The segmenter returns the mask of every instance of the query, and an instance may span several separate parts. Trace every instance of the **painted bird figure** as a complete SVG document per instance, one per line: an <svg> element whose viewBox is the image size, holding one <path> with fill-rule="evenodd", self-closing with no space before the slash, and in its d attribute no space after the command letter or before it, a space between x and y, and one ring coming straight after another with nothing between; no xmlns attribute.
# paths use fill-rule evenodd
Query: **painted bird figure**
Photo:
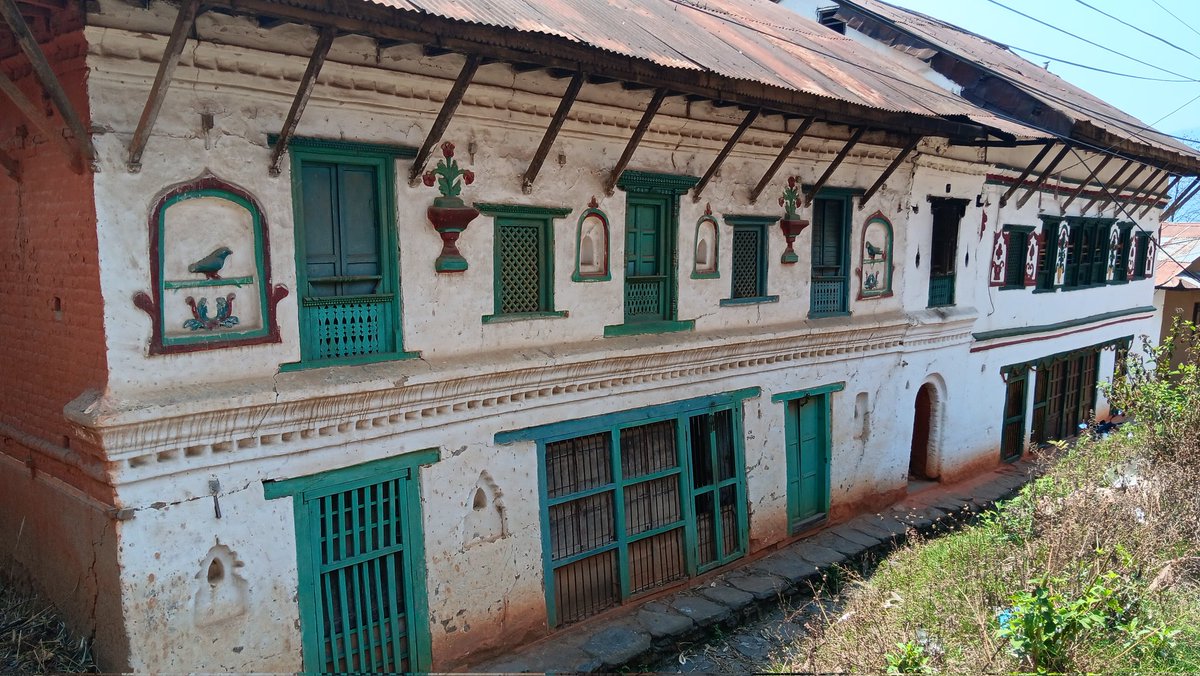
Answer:
<svg viewBox="0 0 1200 676"><path fill-rule="evenodd" d="M864 242L869 256L872 260L879 256L883 256L886 252L881 248L876 246L869 241Z"/></svg>
<svg viewBox="0 0 1200 676"><path fill-rule="evenodd" d="M208 279L220 279L219 271L223 268L226 258L233 252L227 247L219 247L207 256L193 263L188 266L188 271L194 273L201 273Z"/></svg>

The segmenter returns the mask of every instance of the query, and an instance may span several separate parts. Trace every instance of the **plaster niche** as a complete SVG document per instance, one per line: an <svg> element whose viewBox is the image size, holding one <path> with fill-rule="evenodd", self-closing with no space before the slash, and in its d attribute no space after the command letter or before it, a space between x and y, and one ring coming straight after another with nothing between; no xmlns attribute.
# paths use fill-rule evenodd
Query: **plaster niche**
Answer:
<svg viewBox="0 0 1200 676"><path fill-rule="evenodd" d="M195 576L198 588L194 596L194 615L196 626L205 627L226 622L247 614L248 582L236 572L244 565L231 549L217 542L209 551L202 561L200 569Z"/></svg>
<svg viewBox="0 0 1200 676"><path fill-rule="evenodd" d="M478 544L501 539L508 536L505 509L502 500L502 493L488 472L483 470L467 501L468 510L463 520L463 547L466 549Z"/></svg>
<svg viewBox="0 0 1200 676"><path fill-rule="evenodd" d="M577 233L576 269L573 275L574 281L606 281L610 279L609 266L609 235L608 216L598 208L594 197L587 208L580 216Z"/></svg>
<svg viewBox="0 0 1200 676"><path fill-rule="evenodd" d="M708 278L718 276L718 236L717 224L711 215L707 214L697 222L695 240L693 278Z"/></svg>

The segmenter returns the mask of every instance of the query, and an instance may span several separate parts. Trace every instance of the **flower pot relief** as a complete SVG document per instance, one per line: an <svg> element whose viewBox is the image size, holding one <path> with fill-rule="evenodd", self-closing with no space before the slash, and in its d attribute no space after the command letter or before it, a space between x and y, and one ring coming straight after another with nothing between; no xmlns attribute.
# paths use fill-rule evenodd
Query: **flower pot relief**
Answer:
<svg viewBox="0 0 1200 676"><path fill-rule="evenodd" d="M460 168L454 157L454 144L446 142L441 145L443 156L434 169L423 173L422 180L427 187L436 186L441 194L427 210L427 217L443 241L443 247L435 263L435 270L440 273L449 273L465 271L469 265L457 247L456 242L469 223L480 214L478 210L465 204L459 196L464 184L469 185L473 183L474 175L472 171Z"/></svg>
<svg viewBox="0 0 1200 676"><path fill-rule="evenodd" d="M800 218L796 210L800 195L800 190L796 177L792 176L787 179L787 186L779 200L779 204L785 208L785 214L779 223L786 240L786 248L781 257L781 264L796 264L799 259L794 249L793 244L797 236L809 225L809 221Z"/></svg>

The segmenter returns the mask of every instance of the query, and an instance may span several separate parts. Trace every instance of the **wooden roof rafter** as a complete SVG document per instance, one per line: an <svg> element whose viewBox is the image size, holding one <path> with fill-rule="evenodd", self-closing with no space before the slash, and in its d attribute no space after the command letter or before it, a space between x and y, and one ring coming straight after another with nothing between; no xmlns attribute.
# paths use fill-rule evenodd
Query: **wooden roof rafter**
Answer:
<svg viewBox="0 0 1200 676"><path fill-rule="evenodd" d="M999 201L999 206L1004 207L1012 196L1023 184L1036 167L1045 157L1050 151L1056 142L1052 140L1045 143L1042 148L1022 172L1015 181L1001 197Z"/></svg>
<svg viewBox="0 0 1200 676"><path fill-rule="evenodd" d="M461 102L469 85L481 63L480 57L476 55L468 55L438 114L430 128L412 163L408 178L410 186L415 186L432 152L433 148L442 137Z"/></svg>
<svg viewBox="0 0 1200 676"><path fill-rule="evenodd" d="M298 125L337 32L332 26L325 26L320 29L317 41L280 134L271 155L268 172L272 177L280 175L280 162Z"/></svg>
<svg viewBox="0 0 1200 676"><path fill-rule="evenodd" d="M805 118L784 144L781 150L750 193L750 203L756 203L759 197L784 163L802 140L816 119L810 116Z"/></svg>
<svg viewBox="0 0 1200 676"><path fill-rule="evenodd" d="M1116 184L1117 178L1115 177L1104 184L1105 189L1102 194L1096 197L1083 207L1080 213L1085 214L1097 203L1103 201L1109 201L1118 198L1121 193L1139 176L1144 172L1148 165L1143 164L1139 164L1136 168L1124 181L1116 190L1107 189L1109 184Z"/></svg>
<svg viewBox="0 0 1200 676"><path fill-rule="evenodd" d="M1017 201L1017 209L1021 209L1028 201L1040 188L1053 171L1071 151L1073 145L1069 143L1064 143L1060 151L1046 167L1042 171L1034 181L1033 185L1027 187L1026 190ZM1001 199L1001 205L1005 201Z"/></svg>
<svg viewBox="0 0 1200 676"><path fill-rule="evenodd" d="M859 141L866 130L865 126L854 129L849 139L838 153L830 164L809 190L805 191L803 205L808 207L816 196L832 176L835 171L845 159L853 148Z"/></svg>
<svg viewBox="0 0 1200 676"><path fill-rule="evenodd" d="M862 210L870 198L883 186L886 181L899 167L914 150L921 140L921 136L913 136L909 143L904 146L884 171L880 175L877 179L859 199L858 210Z"/></svg>
<svg viewBox="0 0 1200 676"><path fill-rule="evenodd" d="M605 183L604 189L606 195L610 196L615 192L616 183L628 164L664 100L668 94L668 89L660 88L655 91L631 137Z"/></svg>
<svg viewBox="0 0 1200 676"><path fill-rule="evenodd" d="M537 176L556 138L577 98L587 76L581 71L574 74L561 99L558 107L526 171L523 175L521 188L524 194L530 194Z"/></svg>
<svg viewBox="0 0 1200 676"><path fill-rule="evenodd" d="M1111 161L1116 156L1105 154L1097 165L1090 170L1088 175L1076 188L1068 197L1061 208L1064 213L1069 206L1086 188ZM1080 163L1086 167L1086 163L1083 158L1078 152L1074 152Z"/></svg>
<svg viewBox="0 0 1200 676"><path fill-rule="evenodd" d="M127 164L130 172L140 171L142 156L165 98L166 93L189 34L192 30L200 3L200 0L184 0L181 4L152 86L131 142Z"/></svg>
<svg viewBox="0 0 1200 676"><path fill-rule="evenodd" d="M80 173L92 165L96 157L89 130L85 127L35 37L25 20L15 0L0 0L0 17L8 26L31 65L32 70L73 136L70 141L73 170ZM36 115L30 118L37 125Z"/></svg>
<svg viewBox="0 0 1200 676"><path fill-rule="evenodd" d="M719 170L725 160L744 134L759 116L762 110L756 107L751 109L720 151L698 183L693 189L693 202L699 202L701 194L707 185Z"/></svg>
<svg viewBox="0 0 1200 676"><path fill-rule="evenodd" d="M1138 216L1139 218L1144 217L1153 209L1155 205L1164 200L1169 198L1172 191L1180 182L1183 177L1181 174L1176 174L1164 188L1153 190L1138 206L1145 204L1145 208Z"/></svg>

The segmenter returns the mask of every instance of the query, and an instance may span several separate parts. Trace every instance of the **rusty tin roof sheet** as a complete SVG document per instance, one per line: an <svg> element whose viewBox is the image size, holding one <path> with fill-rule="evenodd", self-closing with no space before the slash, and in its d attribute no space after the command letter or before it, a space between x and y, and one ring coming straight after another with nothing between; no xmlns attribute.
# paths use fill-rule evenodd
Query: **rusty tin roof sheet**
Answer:
<svg viewBox="0 0 1200 676"><path fill-rule="evenodd" d="M1200 275L1188 269L1200 258L1200 223L1180 223L1166 222L1161 225L1159 237L1161 251L1158 256L1155 273L1155 286L1165 288L1200 288Z"/></svg>
<svg viewBox="0 0 1200 676"><path fill-rule="evenodd" d="M549 35L674 69L712 73L885 110L931 116L964 116L972 118L983 111L893 60L767 0L363 0L392 8L508 30Z"/></svg>
<svg viewBox="0 0 1200 676"><path fill-rule="evenodd" d="M862 9L884 18L894 26L967 61L981 65L1013 83L1047 105L1060 111L1075 121L1086 121L1110 133L1130 138L1145 144L1194 157L1200 156L1196 151L1175 139L1153 130L1139 120L1041 67L1028 61L1001 44L937 19L877 0L838 0L841 4Z"/></svg>

